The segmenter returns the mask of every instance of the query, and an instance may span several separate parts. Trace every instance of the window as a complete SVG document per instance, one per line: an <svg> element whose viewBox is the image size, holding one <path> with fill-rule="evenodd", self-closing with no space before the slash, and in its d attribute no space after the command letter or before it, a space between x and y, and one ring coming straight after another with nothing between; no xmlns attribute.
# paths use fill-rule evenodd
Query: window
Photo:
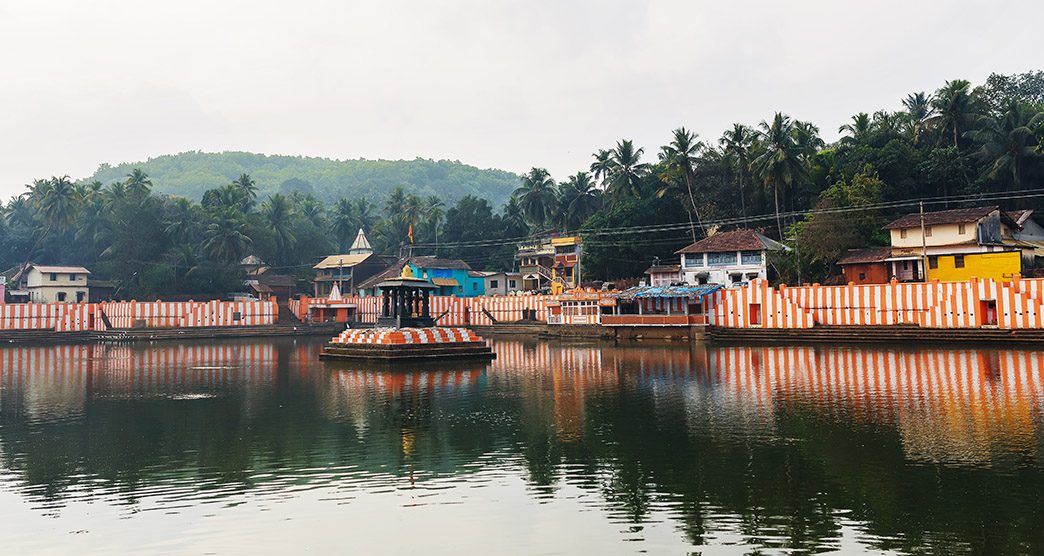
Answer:
<svg viewBox="0 0 1044 556"><path fill-rule="evenodd" d="M688 267L703 266L703 254L691 254L689 255L683 255L685 262L685 266Z"/></svg>
<svg viewBox="0 0 1044 556"><path fill-rule="evenodd" d="M762 255L760 251L742 251L742 263L748 265L760 265L762 261Z"/></svg>
<svg viewBox="0 0 1044 556"><path fill-rule="evenodd" d="M473 291L477 291L478 289L478 283L473 281L472 286Z"/></svg>
<svg viewBox="0 0 1044 556"><path fill-rule="evenodd" d="M76 281L77 279L77 274L71 274L70 277L70 281Z"/></svg>
<svg viewBox="0 0 1044 556"><path fill-rule="evenodd" d="M50 273L49 277L50 281L56 281L57 279L57 274L55 273Z"/></svg>
<svg viewBox="0 0 1044 556"><path fill-rule="evenodd" d="M458 286L457 289L458 293L462 293L463 291L463 286Z"/></svg>
<svg viewBox="0 0 1044 556"><path fill-rule="evenodd" d="M860 272L858 275L858 280L861 281L865 281L866 279L866 275L864 272Z"/></svg>
<svg viewBox="0 0 1044 556"><path fill-rule="evenodd" d="M938 267L938 256L929 256L928 260L930 269L937 269Z"/></svg>
<svg viewBox="0 0 1044 556"><path fill-rule="evenodd" d="M924 229L925 238L926 237L932 237L932 227L927 225Z"/></svg>
<svg viewBox="0 0 1044 556"><path fill-rule="evenodd" d="M517 287L517 283L516 280L512 280L509 280L508 285L509 283L509 288L515 288Z"/></svg>
<svg viewBox="0 0 1044 556"><path fill-rule="evenodd" d="M76 301L77 303L81 303L84 301L85 297L85 292L80 291L76 293Z"/></svg>
<svg viewBox="0 0 1044 556"><path fill-rule="evenodd" d="M490 280L490 289L495 289L499 287L499 281L497 280Z"/></svg>
<svg viewBox="0 0 1044 556"><path fill-rule="evenodd" d="M954 264L955 268L964 268L965 266L965 260L964 255L955 255L954 258Z"/></svg>
<svg viewBox="0 0 1044 556"><path fill-rule="evenodd" d="M907 238L907 229L904 228L900 230L900 237L904 239Z"/></svg>
<svg viewBox="0 0 1044 556"><path fill-rule="evenodd" d="M59 292L57 295L57 301L60 302L65 302L66 300L66 293L64 292Z"/></svg>
<svg viewBox="0 0 1044 556"><path fill-rule="evenodd" d="M966 233L966 229L965 224L959 224L958 227L958 233L959 235L963 235Z"/></svg>
<svg viewBox="0 0 1044 556"><path fill-rule="evenodd" d="M733 252L727 252L723 253L707 253L708 260L708 264L712 266L724 266L736 264L736 254Z"/></svg>

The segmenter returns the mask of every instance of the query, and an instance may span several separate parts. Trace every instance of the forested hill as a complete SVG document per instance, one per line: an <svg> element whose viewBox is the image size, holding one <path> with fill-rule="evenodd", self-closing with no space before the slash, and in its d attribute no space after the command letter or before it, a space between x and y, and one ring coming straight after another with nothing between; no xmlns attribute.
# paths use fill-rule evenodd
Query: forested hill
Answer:
<svg viewBox="0 0 1044 556"><path fill-rule="evenodd" d="M148 174L156 193L177 195L199 200L205 191L226 185L242 174L249 174L257 185L259 196L264 197L277 192L288 194L293 191L312 192L320 200L332 202L344 197L365 197L373 201L384 199L395 187L402 186L405 192L421 196L436 195L450 204L468 194L489 200L494 207L503 205L519 183L519 176L506 171L478 168L454 161L421 159L407 160L336 160L314 157L267 155L244 152L187 152L112 166L104 163L86 182L97 180L105 184L124 179L136 167Z"/></svg>

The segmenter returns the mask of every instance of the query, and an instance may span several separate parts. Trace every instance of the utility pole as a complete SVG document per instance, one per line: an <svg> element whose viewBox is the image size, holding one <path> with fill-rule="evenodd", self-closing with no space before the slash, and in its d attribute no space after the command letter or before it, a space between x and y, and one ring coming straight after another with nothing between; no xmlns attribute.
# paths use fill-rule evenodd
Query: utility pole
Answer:
<svg viewBox="0 0 1044 556"><path fill-rule="evenodd" d="M922 267L922 281L927 282L928 280L927 273L928 267L926 245L926 234L924 210L924 206L923 201L919 201L920 222L922 241L922 255L921 259Z"/></svg>

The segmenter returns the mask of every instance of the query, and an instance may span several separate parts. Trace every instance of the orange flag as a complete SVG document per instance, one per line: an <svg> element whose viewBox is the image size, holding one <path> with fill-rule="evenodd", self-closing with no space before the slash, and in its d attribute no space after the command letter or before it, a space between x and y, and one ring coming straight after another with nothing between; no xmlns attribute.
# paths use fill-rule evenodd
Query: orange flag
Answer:
<svg viewBox="0 0 1044 556"><path fill-rule="evenodd" d="M408 229L408 237L409 243L413 244L414 242L413 228L412 223L410 223Z"/></svg>

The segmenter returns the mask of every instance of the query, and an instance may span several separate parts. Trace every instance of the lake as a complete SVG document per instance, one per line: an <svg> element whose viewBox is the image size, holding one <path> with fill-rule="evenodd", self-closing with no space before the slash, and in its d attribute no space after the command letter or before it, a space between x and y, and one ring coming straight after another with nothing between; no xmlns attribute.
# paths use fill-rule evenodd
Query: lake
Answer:
<svg viewBox="0 0 1044 556"><path fill-rule="evenodd" d="M494 340L499 359L489 364L388 368L319 361L321 338L134 345L0 347L0 546L9 554L279 554L307 552L371 554L744 554L752 552L1044 553L1044 352L1014 350L650 345L620 347L609 344Z"/></svg>

